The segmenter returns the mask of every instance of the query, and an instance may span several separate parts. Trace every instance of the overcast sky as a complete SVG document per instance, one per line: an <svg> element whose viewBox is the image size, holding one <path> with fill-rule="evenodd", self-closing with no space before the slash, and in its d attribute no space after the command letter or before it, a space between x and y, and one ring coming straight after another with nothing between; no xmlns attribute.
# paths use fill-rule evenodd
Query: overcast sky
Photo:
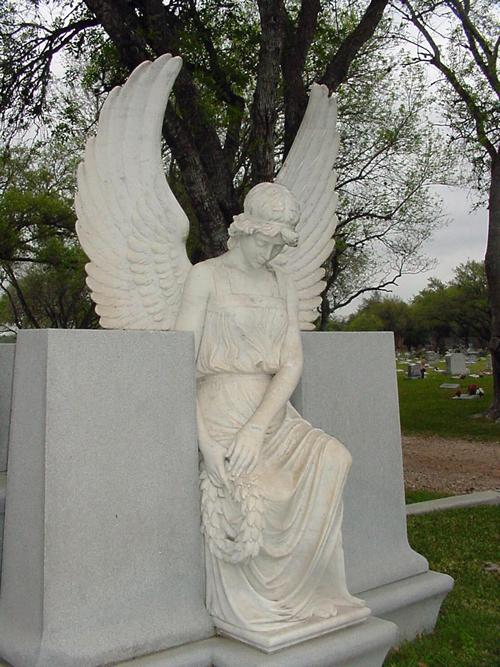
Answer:
<svg viewBox="0 0 500 667"><path fill-rule="evenodd" d="M442 211L449 219L448 225L440 228L436 231L430 241L422 247L427 256L436 260L436 266L429 271L418 275L403 276L399 281L399 286L393 288L393 294L407 301L425 287L430 277L437 277L445 282L453 278L453 270L457 265L470 259L483 261L485 252L487 237L487 208L482 208L472 211L473 203L463 188L440 187L440 192L443 198L443 206ZM360 306L362 298L345 308L338 311L339 315L345 316L355 311Z"/></svg>

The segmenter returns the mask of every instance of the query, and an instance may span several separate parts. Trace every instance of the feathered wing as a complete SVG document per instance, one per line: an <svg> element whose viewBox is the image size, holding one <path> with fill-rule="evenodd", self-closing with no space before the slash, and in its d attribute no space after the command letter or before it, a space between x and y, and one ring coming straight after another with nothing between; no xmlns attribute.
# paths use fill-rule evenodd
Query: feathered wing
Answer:
<svg viewBox="0 0 500 667"><path fill-rule="evenodd" d="M297 228L299 235L299 246L287 248L273 261L293 277L298 291L301 329L314 329L313 321L318 317L317 309L321 302L320 295L326 284L322 279L325 273L322 265L332 252L334 245L333 235L337 224L336 209L338 197L335 191L336 175L333 168L338 152L339 136L336 127L337 114L336 97L329 96L327 86L314 84L311 90L307 110L291 149L275 181L289 189L296 197L301 207L301 218Z"/></svg>
<svg viewBox="0 0 500 667"><path fill-rule="evenodd" d="M161 131L165 109L171 89L182 64L181 58L166 54L153 62L145 61L135 69L125 84L112 90L101 110L97 134L87 141L84 159L78 168L78 190L75 203L78 218L77 231L80 242L90 261L86 266L87 280L103 328L140 329L169 329L173 327L180 304L183 284L191 266L184 247L190 225L187 217L167 183L161 156Z"/></svg>

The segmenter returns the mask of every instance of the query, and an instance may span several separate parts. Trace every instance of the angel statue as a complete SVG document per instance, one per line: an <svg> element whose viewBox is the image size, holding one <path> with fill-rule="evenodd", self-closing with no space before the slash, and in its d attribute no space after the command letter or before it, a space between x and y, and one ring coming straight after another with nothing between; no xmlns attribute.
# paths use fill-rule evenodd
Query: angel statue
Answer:
<svg viewBox="0 0 500 667"><path fill-rule="evenodd" d="M322 264L332 251L337 197L333 167L338 145L335 100L324 86L313 85L307 111L289 155L274 182L257 184L245 197L243 214L235 216L229 228L228 252L192 266L186 254L188 219L166 182L161 157L161 125L169 94L183 61L166 54L154 61L141 63L122 87L114 88L103 107L96 137L90 138L78 173L77 232L88 258L87 279L102 327L126 329L174 329L194 332L197 378L197 414L201 468L201 509L206 561L206 604L218 631L269 651L360 621L370 614L365 604L347 591L341 533L343 491L352 456L339 441L306 422L292 406L289 400L300 378L302 366L301 329L312 329L324 284Z"/></svg>

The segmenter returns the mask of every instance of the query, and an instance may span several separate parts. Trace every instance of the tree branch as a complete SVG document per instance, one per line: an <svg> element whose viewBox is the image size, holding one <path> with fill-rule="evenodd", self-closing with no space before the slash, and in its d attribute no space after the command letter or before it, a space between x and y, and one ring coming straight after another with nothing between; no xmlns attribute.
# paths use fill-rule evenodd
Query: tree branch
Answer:
<svg viewBox="0 0 500 667"><path fill-rule="evenodd" d="M13 270L9 265L4 265L3 268L15 292L28 319L34 328L40 328L40 324L34 315L25 298L21 288Z"/></svg>
<svg viewBox="0 0 500 667"><path fill-rule="evenodd" d="M371 0L371 1L361 20L351 33L347 36L331 59L324 73L319 82L327 85L331 92L336 91L339 87L347 78L350 66L359 53L362 48L372 37L381 19L389 0Z"/></svg>
<svg viewBox="0 0 500 667"><path fill-rule="evenodd" d="M0 281L0 287L5 293L10 305L15 325L18 328L22 328L22 323L19 317L16 304L11 293L9 289L5 287L2 281Z"/></svg>
<svg viewBox="0 0 500 667"><path fill-rule="evenodd" d="M470 19L468 11L458 0L448 0L449 6L462 25L470 47L470 49L476 63L500 99L500 85L496 71L496 60L490 47L487 41L472 22ZM486 58L486 64L478 50L477 44L479 44Z"/></svg>
<svg viewBox="0 0 500 667"><path fill-rule="evenodd" d="M485 127L483 113L474 101L474 97L460 81L454 71L442 61L440 49L430 33L429 29L419 17L411 4L410 0L401 0L402 4L408 9L411 21L420 32L426 40L432 52L430 63L436 67L444 75L459 97L465 104L475 125L477 138L479 142L488 153L493 160L497 152L495 147L488 138Z"/></svg>

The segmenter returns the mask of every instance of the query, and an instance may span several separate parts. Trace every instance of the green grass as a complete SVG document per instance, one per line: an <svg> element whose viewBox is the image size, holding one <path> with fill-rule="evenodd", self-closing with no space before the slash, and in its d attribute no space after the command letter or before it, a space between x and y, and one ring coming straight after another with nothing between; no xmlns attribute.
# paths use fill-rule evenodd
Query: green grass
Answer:
<svg viewBox="0 0 500 667"><path fill-rule="evenodd" d="M431 569L451 575L455 580L455 586L444 602L434 633L422 637L411 643L406 642L398 649L392 651L384 663L384 667L498 667L500 663L500 613L499 609L500 591L500 577L498 572L488 571L488 565L499 561L498 526L500 522L500 506L437 512L408 518L408 531L411 546L429 559Z"/></svg>
<svg viewBox="0 0 500 667"><path fill-rule="evenodd" d="M500 442L500 425L484 418L474 416L485 411L491 402L493 386L492 376L485 376L477 378L454 379L445 374L429 371L424 380L408 380L403 373L398 373L398 381L401 423L403 433L409 435L413 434L424 435L436 435L447 438L460 438L473 440L496 441ZM455 390L439 388L441 384L446 382L459 384L465 394L469 384L477 384L485 390L485 396L476 400L451 400ZM406 364L398 364L399 368L406 370ZM473 368L473 372L479 369Z"/></svg>
<svg viewBox="0 0 500 667"><path fill-rule="evenodd" d="M447 497L454 494L447 493L423 490L413 490L407 489L405 492L405 500L406 504L411 504L426 501Z"/></svg>

